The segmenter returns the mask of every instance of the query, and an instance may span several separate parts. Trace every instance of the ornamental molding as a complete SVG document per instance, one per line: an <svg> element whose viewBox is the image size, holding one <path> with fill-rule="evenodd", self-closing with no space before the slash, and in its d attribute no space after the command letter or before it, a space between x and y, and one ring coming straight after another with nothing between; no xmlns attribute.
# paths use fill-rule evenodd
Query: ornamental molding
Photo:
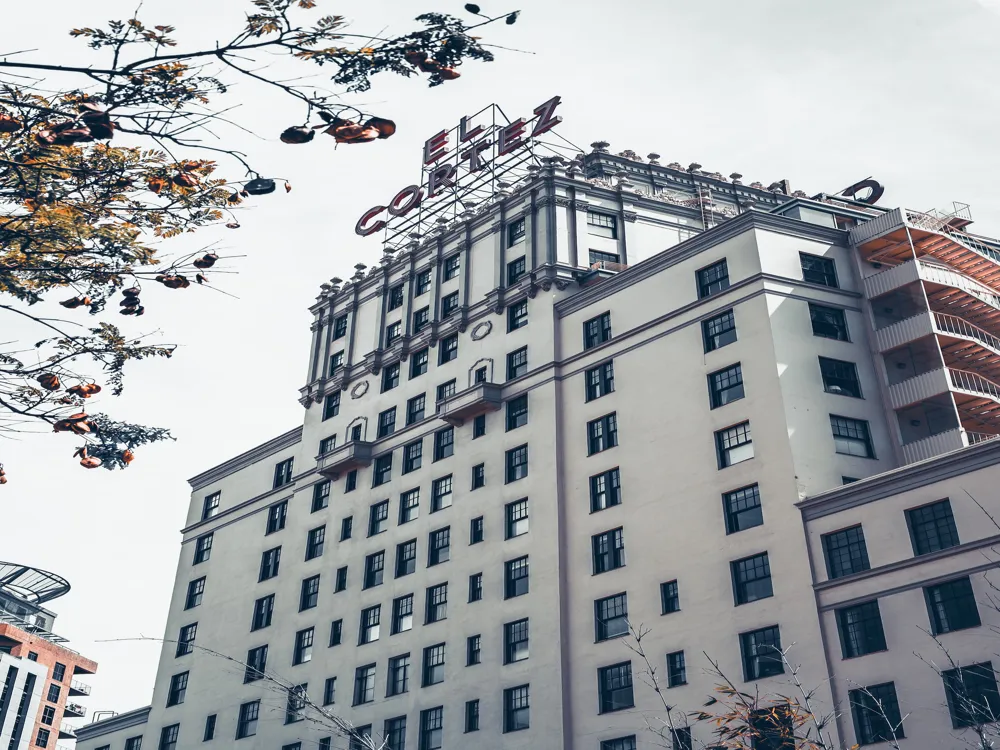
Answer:
<svg viewBox="0 0 1000 750"><path fill-rule="evenodd" d="M363 381L356 384L350 391L351 398L356 400L364 396L367 392L369 388L369 381Z"/></svg>
<svg viewBox="0 0 1000 750"><path fill-rule="evenodd" d="M493 327L491 322L487 320L479 323L472 329L471 336L472 340L477 341L481 340L491 333ZM500 309L500 313L502 313L502 306Z"/></svg>

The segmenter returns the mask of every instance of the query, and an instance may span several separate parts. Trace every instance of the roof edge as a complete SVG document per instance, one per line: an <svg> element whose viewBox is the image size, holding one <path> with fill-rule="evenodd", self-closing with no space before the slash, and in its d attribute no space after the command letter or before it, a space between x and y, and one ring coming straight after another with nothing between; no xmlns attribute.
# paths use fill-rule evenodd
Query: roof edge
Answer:
<svg viewBox="0 0 1000 750"><path fill-rule="evenodd" d="M286 448L296 444L301 441L303 427L299 426L291 430L207 470L189 479L188 482L193 491L200 489Z"/></svg>
<svg viewBox="0 0 1000 750"><path fill-rule="evenodd" d="M76 740L86 740L139 725L147 723L151 708L151 704L105 719L85 725L76 729Z"/></svg>

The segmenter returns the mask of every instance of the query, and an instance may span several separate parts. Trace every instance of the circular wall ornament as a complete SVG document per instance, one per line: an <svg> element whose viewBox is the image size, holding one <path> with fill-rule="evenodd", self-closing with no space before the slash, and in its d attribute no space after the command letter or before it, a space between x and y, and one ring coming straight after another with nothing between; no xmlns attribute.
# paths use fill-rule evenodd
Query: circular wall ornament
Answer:
<svg viewBox="0 0 1000 750"><path fill-rule="evenodd" d="M359 399L367 393L369 386L368 381L363 381L358 383L351 389L350 394L353 399Z"/></svg>
<svg viewBox="0 0 1000 750"><path fill-rule="evenodd" d="M492 331L492 323L489 321L483 321L476 325L471 332L471 339L478 341L486 337Z"/></svg>

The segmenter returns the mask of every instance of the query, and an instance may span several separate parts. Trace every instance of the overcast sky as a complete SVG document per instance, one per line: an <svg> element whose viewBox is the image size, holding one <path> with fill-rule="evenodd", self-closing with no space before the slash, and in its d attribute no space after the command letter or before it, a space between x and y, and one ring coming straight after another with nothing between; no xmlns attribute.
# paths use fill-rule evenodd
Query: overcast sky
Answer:
<svg viewBox="0 0 1000 750"><path fill-rule="evenodd" d="M0 491L0 559L36 565L68 577L73 591L52 605L59 615L55 630L100 664L89 709L123 711L148 703L159 649L155 643L101 641L162 635L189 496L187 478L301 423L302 410L296 400L306 372L311 305L321 284L333 276L349 277L356 262L375 263L381 254L377 239L355 237L352 228L361 212L418 179L422 141L493 101L515 118L555 95L562 95L560 134L586 149L592 141L609 140L613 151L659 152L664 163L697 161L710 171L743 173L747 182L788 179L794 189L832 192L872 174L888 188L881 204L929 210L959 200L972 204L975 232L1000 235L999 191L1000 75L1000 0L842 0L822 3L797 0L524 0L520 21L485 30L485 41L531 53L497 51L496 63L465 65L460 79L430 90L418 80L383 80L356 101L398 123L399 133L391 140L334 150L333 140L320 135L310 146L286 146L276 140L283 127L301 122L302 111L279 109L266 91L241 85L232 93L247 103L236 114L261 137L230 136L226 142L249 152L262 172L289 179L295 189L256 200L239 230L213 229L200 233L201 244L221 240L240 275L216 278L237 300L202 289L154 290L143 298L148 314L138 321L121 318L130 333L161 331L153 340L181 344L174 359L130 366L123 398L101 398L99 407L115 416L171 428L178 441L142 450L127 472L84 471L70 455L76 442L66 435L0 439L0 457L11 479ZM137 0L49 0L45 4L9 3L0 33L0 54L33 47L40 50L17 58L81 64L99 59L64 30L129 16ZM182 47L221 39L238 24L243 4L235 0L146 0L140 16L148 24L172 24ZM373 0L353 19L356 31L404 32L419 12L434 10L462 15L461 0ZM481 0L484 10L499 13L519 6ZM348 3L319 0L320 10L343 12Z"/></svg>

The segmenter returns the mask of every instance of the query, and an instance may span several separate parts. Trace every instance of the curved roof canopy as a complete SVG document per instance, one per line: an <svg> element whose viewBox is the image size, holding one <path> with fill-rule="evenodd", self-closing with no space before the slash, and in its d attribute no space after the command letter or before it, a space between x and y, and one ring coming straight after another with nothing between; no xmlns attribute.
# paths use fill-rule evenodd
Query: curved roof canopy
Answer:
<svg viewBox="0 0 1000 750"><path fill-rule="evenodd" d="M20 564L0 561L0 592L7 593L37 606L66 594L70 589L70 584L64 578L44 570Z"/></svg>

